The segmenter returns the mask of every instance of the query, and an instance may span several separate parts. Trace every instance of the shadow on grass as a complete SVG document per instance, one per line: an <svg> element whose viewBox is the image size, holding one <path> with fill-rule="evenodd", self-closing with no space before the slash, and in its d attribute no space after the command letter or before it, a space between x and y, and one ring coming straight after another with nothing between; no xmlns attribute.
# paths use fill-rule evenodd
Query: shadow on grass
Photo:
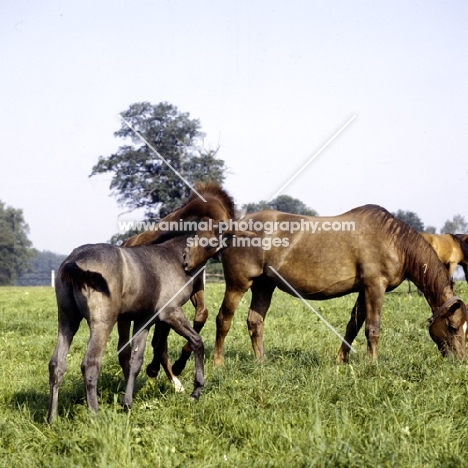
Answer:
<svg viewBox="0 0 468 468"><path fill-rule="evenodd" d="M299 348L292 349L270 348L266 354L266 359L262 362L257 361L251 352L236 351L234 350L226 352L225 357L226 362L234 362L247 367L272 364L273 365L293 365L313 367L319 367L323 362L322 356L313 349L305 351Z"/></svg>
<svg viewBox="0 0 468 468"><path fill-rule="evenodd" d="M34 422L39 423L44 423L47 417L49 401L49 393L32 389L19 391L13 394L9 405L12 412L21 412L25 410L29 411ZM74 407L86 405L86 399L84 385L83 381L75 378L70 389L70 383L66 386L66 381L67 375L65 374L62 384L59 390L59 415L73 419L75 412ZM123 376L110 372L104 372L100 374L98 385L98 400L100 405L104 404L111 405L115 404L116 400L116 395L118 395L118 404L121 405L122 396L125 390L125 382ZM138 377L135 384L134 395L137 395L146 386L149 379L143 371ZM161 395L173 390L170 384L163 373L164 378L160 380L156 378L156 391L159 387Z"/></svg>
<svg viewBox="0 0 468 468"><path fill-rule="evenodd" d="M34 389L16 392L13 395L10 402L10 408L12 412L22 412L25 408L29 411L34 422L39 423L45 422L47 415L49 400L49 395L43 392L38 391Z"/></svg>

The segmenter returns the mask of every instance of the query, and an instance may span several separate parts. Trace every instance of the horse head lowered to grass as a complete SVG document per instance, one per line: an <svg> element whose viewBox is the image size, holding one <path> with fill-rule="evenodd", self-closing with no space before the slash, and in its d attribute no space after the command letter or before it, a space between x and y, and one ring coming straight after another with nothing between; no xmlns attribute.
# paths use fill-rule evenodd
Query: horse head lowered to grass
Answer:
<svg viewBox="0 0 468 468"><path fill-rule="evenodd" d="M375 360L380 333L380 318L384 292L394 290L406 277L414 282L423 293L433 312L430 322L429 333L443 355L451 354L464 359L466 351L467 311L464 302L454 294L449 273L428 243L416 231L381 207L367 204L336 217L308 217L268 210L247 215L242 221L251 226L269 226L268 230L260 229L254 242L232 244L221 253L226 285L224 299L216 319L216 340L214 354L215 363L222 364L224 343L236 309L245 292L250 288L252 296L247 322L255 357L260 360L264 357L263 336L264 320L276 287L295 296L296 291L305 299L324 300L356 292L358 295L337 358L338 363L347 361L352 343L364 322L368 356ZM199 255L206 255L206 250L192 242L186 249L185 268L190 271ZM206 232L202 235L214 239L218 233Z"/></svg>

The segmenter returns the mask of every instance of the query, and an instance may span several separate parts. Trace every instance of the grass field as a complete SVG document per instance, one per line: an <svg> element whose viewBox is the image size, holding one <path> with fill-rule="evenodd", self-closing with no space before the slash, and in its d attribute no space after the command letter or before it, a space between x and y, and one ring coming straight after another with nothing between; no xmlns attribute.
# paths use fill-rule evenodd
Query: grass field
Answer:
<svg viewBox="0 0 468 468"><path fill-rule="evenodd" d="M115 330L104 357L99 387L100 411L97 419L86 410L80 366L89 334L84 322L67 357L68 369L60 390L59 418L50 426L45 423L48 403L48 362L55 346L57 325L54 293L51 288L0 287L0 466L17 467L219 467L466 467L468 462L467 362L450 362L441 358L427 331L426 319L430 316L430 308L422 297L407 298L406 285L385 297L382 319L378 362L370 363L366 358L366 343L362 330L355 343L357 354L351 356L350 364L337 366L334 361L340 340L299 300L280 292L276 293L265 325L265 346L269 360L260 366L254 362L245 322L249 300L248 294L239 307L226 342L226 363L221 369L213 367L214 320L223 296L223 284L208 284L207 301L211 314L202 334L206 350L206 386L198 403L190 400L194 367L192 359L181 379L186 389L186 394L176 394L162 372L156 380L148 379L143 372L139 377L132 412L123 412L119 404L123 388L123 379L117 360ZM311 303L343 335L355 295L328 301ZM183 341L172 333L169 342L172 360L178 353ZM457 283L457 294L468 300L466 283ZM192 308L186 306L187 315L192 318Z"/></svg>

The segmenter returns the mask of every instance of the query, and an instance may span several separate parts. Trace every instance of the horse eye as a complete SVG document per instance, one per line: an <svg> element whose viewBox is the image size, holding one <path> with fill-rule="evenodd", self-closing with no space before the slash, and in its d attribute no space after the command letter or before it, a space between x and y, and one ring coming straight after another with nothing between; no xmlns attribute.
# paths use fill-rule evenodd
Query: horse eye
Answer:
<svg viewBox="0 0 468 468"><path fill-rule="evenodd" d="M458 330L458 328L453 326L450 323L449 325L448 323L447 328L449 332L449 333L453 334L457 334Z"/></svg>

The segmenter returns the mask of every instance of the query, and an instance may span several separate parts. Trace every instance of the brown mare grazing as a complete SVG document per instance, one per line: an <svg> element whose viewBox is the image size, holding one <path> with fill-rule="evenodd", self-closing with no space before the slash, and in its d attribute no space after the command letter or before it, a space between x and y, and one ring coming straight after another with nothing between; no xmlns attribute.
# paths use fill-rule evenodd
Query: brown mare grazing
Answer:
<svg viewBox="0 0 468 468"><path fill-rule="evenodd" d="M216 223L236 219L237 215L233 198L218 184L214 182L199 182L194 185L196 190L206 201L202 200L193 190L185 204L161 220L158 226L164 226L163 222L167 223L183 221L203 221L212 220ZM204 294L204 275L199 275L193 283L193 292L190 299L196 310L193 325L194 330L199 334L207 319L208 311L205 305ZM121 247L131 247L139 245L147 245L159 243L165 239L167 232L156 228L128 238ZM118 345L119 353L119 358L122 368L128 363L131 352L131 346L124 346L130 341L131 321L120 321L118 325L119 341ZM190 346L188 342L182 350L183 364L181 369L177 360L172 367L168 364L165 369L169 379L174 383L178 391L183 389L176 376L180 375L191 352ZM159 364L152 363L147 366L146 372L151 377L156 377L159 370ZM164 360L168 359L165 351Z"/></svg>
<svg viewBox="0 0 468 468"><path fill-rule="evenodd" d="M258 232L255 245L240 247L230 246L221 253L226 283L225 296L216 320L217 327L214 360L217 365L223 362L223 346L236 309L245 292L251 287L252 297L247 323L255 356L260 360L264 357L263 336L264 320L276 287L288 293L294 294L281 278L283 278L306 299L323 300L357 292L358 298L352 310L344 338L350 346L364 322L368 356L374 360L377 356L377 346L380 334L380 317L384 293L393 290L406 278L411 279L423 292L433 312L430 322L429 333L443 355L453 353L459 358L464 358L467 322L467 312L464 302L454 295L448 272L430 246L416 231L381 207L367 204L336 217L307 217L267 210L247 215L242 222L258 222L273 229L267 234L265 230ZM194 245L186 249L185 266L188 271L197 264L204 250ZM337 362L348 361L350 347L343 342L337 356ZM309 224L309 228L290 233L284 230L293 222ZM274 238L287 239L288 246L265 248ZM213 233L203 233L213 239Z"/></svg>
<svg viewBox="0 0 468 468"><path fill-rule="evenodd" d="M125 355L128 360L123 366L126 383L126 390L123 402L125 407L131 407L135 380L141 368L148 330L152 324L156 322L154 366L158 368L161 360L164 367L169 364L164 359L164 352L170 327L187 339L195 355L195 370L193 398L198 399L204 384L204 347L200 335L190 325L181 307L193 295L195 270L190 274L183 269L184 250L188 236L179 236L158 245L124 248L106 244L83 245L74 250L62 264L58 272L55 289L58 308L58 338L55 350L49 363L50 383L50 399L48 421L52 421L58 413L58 392L66 367L66 358L69 348L83 318L87 320L90 330L90 337L82 365L87 401L91 410L98 411L97 384L102 356L110 333L117 321L134 321L138 333L134 333L132 351ZM199 265L205 263L209 258L207 253Z"/></svg>

